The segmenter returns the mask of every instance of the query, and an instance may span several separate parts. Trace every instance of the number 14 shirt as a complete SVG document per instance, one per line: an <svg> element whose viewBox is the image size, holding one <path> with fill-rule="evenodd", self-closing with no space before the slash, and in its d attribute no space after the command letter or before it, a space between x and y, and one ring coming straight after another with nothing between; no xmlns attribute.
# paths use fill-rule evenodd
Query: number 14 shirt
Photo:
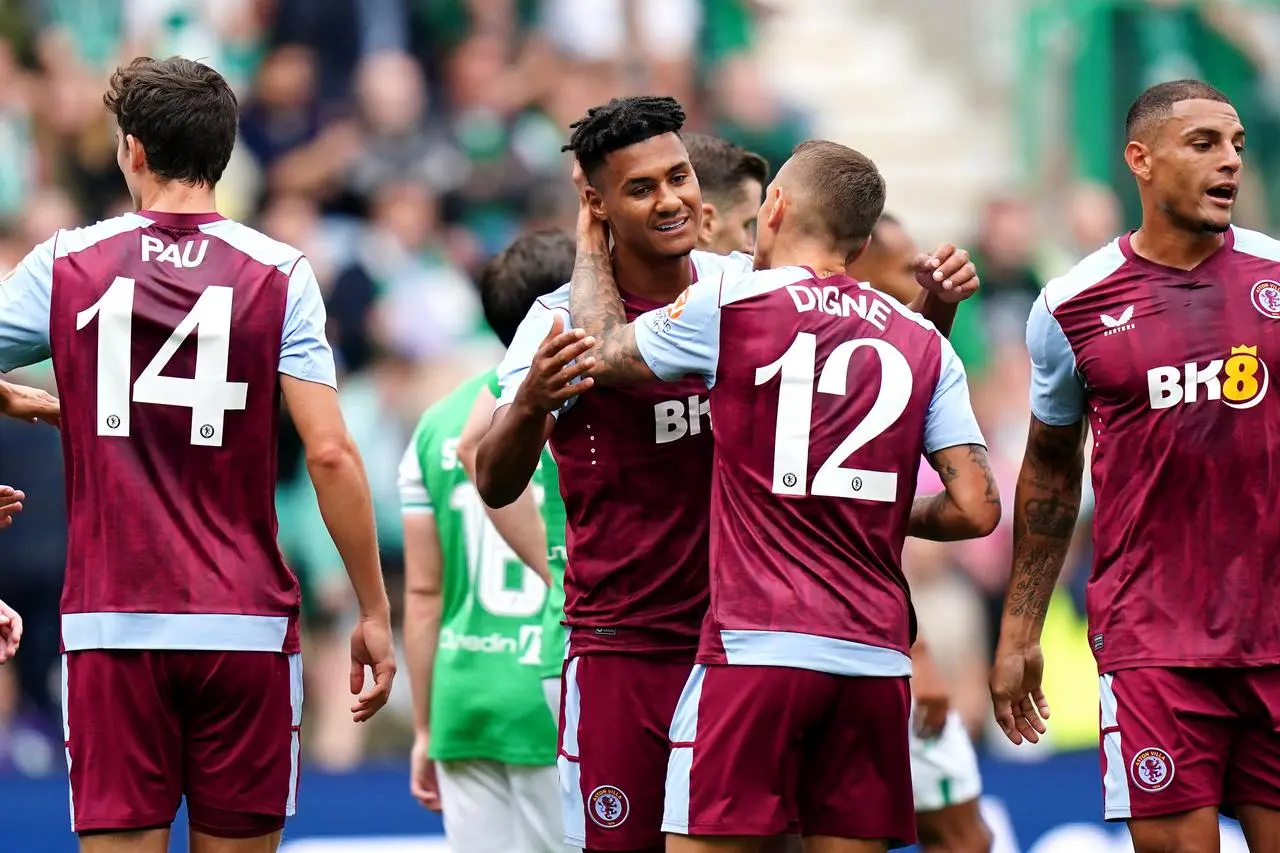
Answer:
<svg viewBox="0 0 1280 853"><path fill-rule="evenodd" d="M0 373L52 357L62 405L62 437L70 519L67 568L61 604L63 648L298 652L299 587L278 549L275 492L279 373L336 388L334 358L325 337L325 311L315 275L300 251L215 214L177 214L142 211L56 234L34 250L0 282Z"/></svg>
<svg viewBox="0 0 1280 853"><path fill-rule="evenodd" d="M913 619L901 559L921 454L961 445L985 445L971 408L964 370L950 345L929 322L866 285L843 277L818 279L807 268L789 267L746 274L725 274L693 285L670 306L644 314L635 323L638 348L655 375L670 380L693 373L708 385L715 440L711 525L711 605L702 630L698 659L702 663L786 666L849 676L909 676Z"/></svg>

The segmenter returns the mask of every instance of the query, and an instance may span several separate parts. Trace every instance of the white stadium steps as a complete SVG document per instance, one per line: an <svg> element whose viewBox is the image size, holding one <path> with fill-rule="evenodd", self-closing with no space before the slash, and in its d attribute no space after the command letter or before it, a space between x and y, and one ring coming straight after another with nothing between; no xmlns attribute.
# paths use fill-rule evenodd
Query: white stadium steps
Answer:
<svg viewBox="0 0 1280 853"><path fill-rule="evenodd" d="M955 40L982 49L971 37L974 24L950 2L919 0L903 3L869 0L788 0L776 4L780 12L765 22L759 42L763 76L784 97L802 105L813 114L813 134L847 144L871 156L881 168L888 186L888 208L903 220L922 244L971 239L979 204L987 194L1005 187L1016 175L1010 98L977 70L981 65L963 60L963 48L934 49L930 46L951 19ZM939 16L920 26L913 19L928 8Z"/></svg>

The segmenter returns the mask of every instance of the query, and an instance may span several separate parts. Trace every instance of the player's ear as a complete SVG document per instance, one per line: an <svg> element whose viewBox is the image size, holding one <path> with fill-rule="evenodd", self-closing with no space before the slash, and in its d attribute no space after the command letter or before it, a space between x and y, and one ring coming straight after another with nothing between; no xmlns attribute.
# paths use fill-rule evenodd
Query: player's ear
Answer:
<svg viewBox="0 0 1280 853"><path fill-rule="evenodd" d="M778 230L785 216L788 200L782 186L775 185L771 190L769 201L771 201L764 223L768 228L774 231Z"/></svg>
<svg viewBox="0 0 1280 853"><path fill-rule="evenodd" d="M1125 147L1124 156L1130 171L1141 181L1149 181L1151 173L1151 149L1144 143L1133 139Z"/></svg>
<svg viewBox="0 0 1280 853"><path fill-rule="evenodd" d="M717 211L714 205L704 202L702 205L702 216L700 230L699 242L704 245L711 243L711 238L715 231L717 219Z"/></svg>
<svg viewBox="0 0 1280 853"><path fill-rule="evenodd" d="M587 185L584 190L588 201L589 208L593 216L598 220L603 221L607 220L607 211L602 197L594 187Z"/></svg>
<svg viewBox="0 0 1280 853"><path fill-rule="evenodd" d="M127 155L127 159L132 171L136 172L140 171L146 167L147 163L146 153L143 144L134 136L128 133L124 138Z"/></svg>

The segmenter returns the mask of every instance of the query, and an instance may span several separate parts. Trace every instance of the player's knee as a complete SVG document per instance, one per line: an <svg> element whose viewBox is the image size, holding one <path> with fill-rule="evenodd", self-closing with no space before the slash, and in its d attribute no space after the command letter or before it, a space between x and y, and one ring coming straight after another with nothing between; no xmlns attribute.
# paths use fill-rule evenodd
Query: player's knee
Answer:
<svg viewBox="0 0 1280 853"><path fill-rule="evenodd" d="M1145 840L1134 839L1134 853L1218 853L1219 848L1216 844L1212 845L1204 843L1194 839L1180 839L1168 837L1159 837Z"/></svg>
<svg viewBox="0 0 1280 853"><path fill-rule="evenodd" d="M928 853L990 853L994 840L992 833L975 810L973 815L949 815L950 820L919 821L918 828L922 849Z"/></svg>
<svg viewBox="0 0 1280 853"><path fill-rule="evenodd" d="M1197 828L1186 825L1150 824L1131 822L1130 831L1134 853L1218 853L1220 841L1216 831L1212 837L1207 836Z"/></svg>
<svg viewBox="0 0 1280 853"><path fill-rule="evenodd" d="M967 827L962 840L948 853L990 853L994 840L992 833L983 821L979 820Z"/></svg>
<svg viewBox="0 0 1280 853"><path fill-rule="evenodd" d="M190 828L194 832L220 839L252 839L270 836L283 830L286 818L282 815L273 815L234 811L216 808L205 805L196 806L188 802Z"/></svg>

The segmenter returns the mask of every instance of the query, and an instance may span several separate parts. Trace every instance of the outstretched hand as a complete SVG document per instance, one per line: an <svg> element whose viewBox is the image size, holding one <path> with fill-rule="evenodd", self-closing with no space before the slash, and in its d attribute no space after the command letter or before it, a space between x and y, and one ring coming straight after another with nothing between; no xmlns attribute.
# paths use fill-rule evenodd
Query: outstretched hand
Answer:
<svg viewBox="0 0 1280 853"><path fill-rule="evenodd" d="M0 414L30 423L45 422L57 428L60 424L60 403L57 398L40 389L0 382Z"/></svg>

